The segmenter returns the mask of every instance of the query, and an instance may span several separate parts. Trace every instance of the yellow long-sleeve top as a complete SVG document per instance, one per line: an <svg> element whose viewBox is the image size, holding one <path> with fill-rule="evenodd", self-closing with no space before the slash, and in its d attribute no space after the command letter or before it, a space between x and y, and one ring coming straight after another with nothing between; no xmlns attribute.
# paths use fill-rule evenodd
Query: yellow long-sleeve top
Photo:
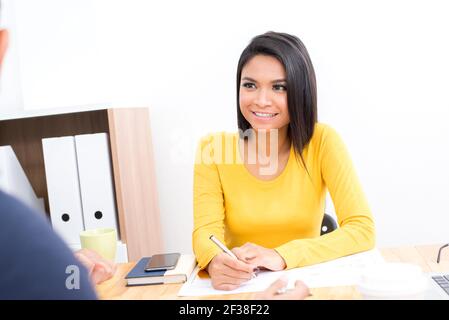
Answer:
<svg viewBox="0 0 449 320"><path fill-rule="evenodd" d="M213 234L230 248L241 246L247 242L274 249L283 257L288 268L311 265L373 248L375 243L375 229L371 213L346 147L334 129L321 123L317 123L312 138L302 152L309 174L307 173L292 147L288 161L282 173L274 179L269 181L260 180L251 174L243 164L238 147L238 134L221 133L209 135L202 139L199 145L194 170L194 215L193 248L200 268L205 268L213 257L222 251L208 237ZM339 228L320 237L321 224L323 219L326 187L331 195L338 219Z"/></svg>

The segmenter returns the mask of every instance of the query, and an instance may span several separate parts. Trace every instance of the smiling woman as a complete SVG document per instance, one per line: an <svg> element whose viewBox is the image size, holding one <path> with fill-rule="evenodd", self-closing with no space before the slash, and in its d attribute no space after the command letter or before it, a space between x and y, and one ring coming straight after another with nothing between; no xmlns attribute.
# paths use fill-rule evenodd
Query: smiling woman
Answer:
<svg viewBox="0 0 449 320"><path fill-rule="evenodd" d="M314 70L306 48L297 37L283 33L269 32L255 37L243 51L237 66L237 91L238 133L220 133L208 135L199 144L194 171L194 216L193 247L200 267L209 271L214 288L226 290L235 289L251 278L255 269L279 270L314 264L373 248L375 241L374 222L349 154L339 136L330 126L317 122L317 96ZM320 229L324 214L325 193L330 192L336 211L340 228L320 237ZM212 235L227 244L238 259L224 253L208 239Z"/></svg>
<svg viewBox="0 0 449 320"><path fill-rule="evenodd" d="M302 150L312 136L317 118L317 104L316 83L314 69L304 44L294 36L283 33L268 32L255 38L245 49L242 53L237 68L237 112L239 129L245 131L250 128L260 128L268 129L277 128L287 132L280 132L280 136L289 136L297 154L302 160ZM253 103L253 107L263 109L267 104L274 102L282 113L282 118L263 127L259 127L247 113L247 105ZM241 86L256 89L256 83L250 79L252 74L256 75L262 80L271 79L272 91L279 92L280 95L260 96L260 98L273 97L273 102L269 99L265 101L257 99L246 90L241 90ZM253 90L254 93L270 93L260 86L259 90ZM246 83L249 77L250 82Z"/></svg>

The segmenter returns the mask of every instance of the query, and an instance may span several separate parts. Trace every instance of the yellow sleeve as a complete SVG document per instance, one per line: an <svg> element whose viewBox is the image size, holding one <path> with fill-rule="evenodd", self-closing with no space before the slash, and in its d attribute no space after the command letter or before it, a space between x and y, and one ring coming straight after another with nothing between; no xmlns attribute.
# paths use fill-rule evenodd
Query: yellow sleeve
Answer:
<svg viewBox="0 0 449 320"><path fill-rule="evenodd" d="M224 222L225 214L223 193L218 170L216 164L213 160L213 135L202 139L197 149L194 170L194 185L193 189L194 217L193 242L193 249L200 269L204 269L216 254L222 252L209 238L212 234L224 243Z"/></svg>
<svg viewBox="0 0 449 320"><path fill-rule="evenodd" d="M329 191L335 207L339 228L333 232L316 238L293 240L276 248L276 250L284 259L288 268L292 268L310 265L371 249L375 246L375 231L374 222L367 202L360 183L348 152L343 142L339 136L332 128L326 127L322 134L318 159L321 169L322 178Z"/></svg>

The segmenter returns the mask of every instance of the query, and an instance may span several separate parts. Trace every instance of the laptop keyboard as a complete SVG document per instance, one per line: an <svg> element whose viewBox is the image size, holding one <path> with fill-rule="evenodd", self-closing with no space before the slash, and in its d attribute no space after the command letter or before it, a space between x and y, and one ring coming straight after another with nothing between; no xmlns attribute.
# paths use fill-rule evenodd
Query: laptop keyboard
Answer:
<svg viewBox="0 0 449 320"><path fill-rule="evenodd" d="M449 273L448 275L444 275L432 276L432 278L449 296Z"/></svg>

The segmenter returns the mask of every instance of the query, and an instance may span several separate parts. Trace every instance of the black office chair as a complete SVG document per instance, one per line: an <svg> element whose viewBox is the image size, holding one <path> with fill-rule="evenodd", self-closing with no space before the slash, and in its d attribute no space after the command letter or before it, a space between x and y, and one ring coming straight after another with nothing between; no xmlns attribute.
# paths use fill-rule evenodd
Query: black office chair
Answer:
<svg viewBox="0 0 449 320"><path fill-rule="evenodd" d="M323 235L331 232L335 230L338 226L334 218L328 214L325 213L323 219L321 227L321 234L319 235Z"/></svg>

